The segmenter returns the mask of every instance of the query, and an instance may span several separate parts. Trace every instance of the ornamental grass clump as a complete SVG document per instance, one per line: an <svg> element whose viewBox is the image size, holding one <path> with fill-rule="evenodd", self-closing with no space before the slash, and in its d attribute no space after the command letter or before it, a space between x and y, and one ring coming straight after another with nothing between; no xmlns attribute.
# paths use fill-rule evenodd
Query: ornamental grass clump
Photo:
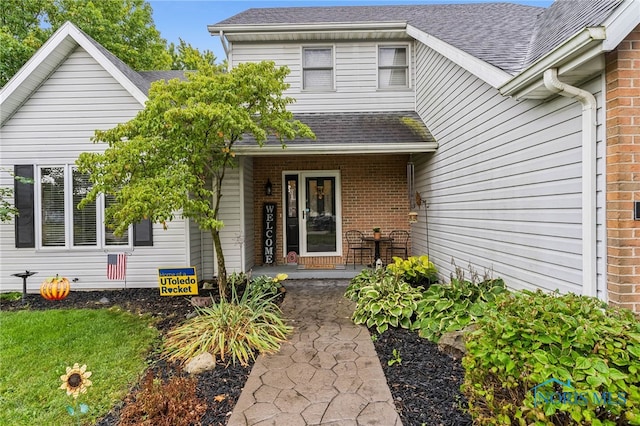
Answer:
<svg viewBox="0 0 640 426"><path fill-rule="evenodd" d="M242 365L248 365L249 360L254 360L257 353L274 353L278 351L281 342L285 341L292 329L284 323L280 309L274 302L277 295L267 295L263 292L253 291L244 291L240 297L233 288L230 302L223 299L209 307L196 308L197 316L170 331L164 343L164 355L171 361L185 362L202 353L209 352L219 361L226 362L230 358L233 363L238 362Z"/></svg>
<svg viewBox="0 0 640 426"><path fill-rule="evenodd" d="M463 359L465 379L462 389L469 402L469 409L476 425L510 424L525 425L640 425L640 323L629 310L612 308L595 298L566 294L521 291L500 295L496 300L495 309L488 310L477 322L479 328L468 335L467 346L468 353Z"/></svg>

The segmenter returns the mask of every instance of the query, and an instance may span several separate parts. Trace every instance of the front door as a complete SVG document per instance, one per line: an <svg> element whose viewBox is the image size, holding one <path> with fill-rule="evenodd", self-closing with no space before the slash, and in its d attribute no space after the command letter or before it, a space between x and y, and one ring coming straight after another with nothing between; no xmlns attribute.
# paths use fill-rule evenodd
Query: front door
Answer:
<svg viewBox="0 0 640 426"><path fill-rule="evenodd" d="M287 217L286 238L288 251L295 251L304 256L333 256L340 255L341 248L340 201L339 184L340 186L339 171L318 171L314 172L287 173L285 177L285 183L288 189L287 201ZM294 200L298 200L297 209L293 208ZM297 221L298 226L293 222ZM302 214L297 214L298 210Z"/></svg>

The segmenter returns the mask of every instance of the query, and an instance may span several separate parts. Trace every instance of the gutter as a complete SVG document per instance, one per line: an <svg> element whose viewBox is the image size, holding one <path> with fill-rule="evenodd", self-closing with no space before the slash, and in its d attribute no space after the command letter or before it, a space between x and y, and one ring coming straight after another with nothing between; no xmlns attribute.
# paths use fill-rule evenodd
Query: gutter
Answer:
<svg viewBox="0 0 640 426"><path fill-rule="evenodd" d="M252 24L220 25L211 25L207 26L208 31L212 34L219 31L224 31L235 34L246 33L283 33L313 31L374 31L394 29L401 30L405 30L407 25L406 21L397 21L395 22L338 22L299 24L266 24L256 25Z"/></svg>
<svg viewBox="0 0 640 426"><path fill-rule="evenodd" d="M352 144L330 145L305 144L287 145L285 149L281 145L263 146L256 145L248 146L236 146L235 151L238 156L281 156L304 155L351 154L381 154L404 153L422 153L435 152L438 147L438 142L413 142L409 143L371 145L365 147L361 144Z"/></svg>
<svg viewBox="0 0 640 426"><path fill-rule="evenodd" d="M558 79L558 68L550 68L543 72L544 86L551 92L576 100L582 104L582 225L582 266L583 276L582 283L583 295L597 297L596 246L597 242L596 235L596 149L597 103L595 97L589 92L562 82Z"/></svg>
<svg viewBox="0 0 640 426"><path fill-rule="evenodd" d="M224 32L223 30L220 30L219 35L222 46L224 51L227 58L229 58L229 52L230 54L229 46L228 42L225 37Z"/></svg>
<svg viewBox="0 0 640 426"><path fill-rule="evenodd" d="M601 53L602 51L601 42L606 39L606 32L604 27L588 27L576 34L565 43L555 49L549 54L541 58L511 80L499 87L500 93L505 96L512 96L517 97L524 92L529 86L537 84L541 74L552 67L557 67L558 64L566 62L577 55L588 52L588 58L583 58L583 62Z"/></svg>

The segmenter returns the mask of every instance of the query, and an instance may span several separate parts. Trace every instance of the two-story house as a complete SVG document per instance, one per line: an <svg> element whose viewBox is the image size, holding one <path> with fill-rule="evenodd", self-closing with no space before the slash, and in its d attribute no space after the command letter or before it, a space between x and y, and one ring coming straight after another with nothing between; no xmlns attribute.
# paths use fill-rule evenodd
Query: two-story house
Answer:
<svg viewBox="0 0 640 426"><path fill-rule="evenodd" d="M286 263L289 252L296 252L298 263L328 266L345 262L345 230L410 229L412 254L427 253L446 277L457 266L491 271L514 287L550 289L596 296L640 311L640 252L637 246L640 191L636 169L640 95L640 2L635 0L575 2L560 0L547 9L506 3L450 5L325 7L251 9L208 27L211 34L221 38L231 67L246 61L272 60L290 69L288 94L298 101L289 108L318 134L317 142L299 141L282 150L275 144L259 150L248 143L243 147L238 200L229 200L241 214L239 233L250 236L245 253L248 264L260 264L263 203L277 204L277 262ZM419 222L409 225L408 212L418 212ZM267 182L273 185L272 195L264 195Z"/></svg>
<svg viewBox="0 0 640 426"><path fill-rule="evenodd" d="M347 257L345 231L355 229L370 237L372 227L381 227L385 236L393 229L410 230L410 254L428 254L446 279L456 266L490 270L514 288L538 288L598 296L612 303L640 310L640 221L637 152L640 93L640 0L596 0L582 3L560 0L547 9L506 3L444 5L325 7L251 9L208 27L211 34L220 37L231 67L246 61L272 60L290 69L288 94L298 101L289 108L316 133L317 139L292 141L284 150L275 142L259 148L248 139L238 146L239 167L226 175L222 238L229 271L247 271L270 260L278 264L295 263L307 268L342 268ZM0 224L0 288L17 288L21 283L9 274L26 269L78 278L80 288L113 288L104 277L105 251L128 251L131 269L130 286L154 286L157 266L195 265L202 277L216 273L211 242L194 224L179 219L165 231L153 228L153 247L135 245L133 228L126 244L108 239L107 231L96 225L88 245L74 242L77 218L72 215L73 195L73 161L80 151L100 148L89 143L94 130L128 120L143 106L150 76L134 72L72 26L58 32L1 91L0 167L31 166L35 176L32 224ZM65 184L58 201L52 188L62 178ZM33 230L27 245L20 238L23 228ZM49 213L48 206L59 206L63 216ZM265 215L264 208L275 209L275 221ZM418 223L409 223L409 213L417 213ZM97 205L95 223L99 224L101 207ZM12 184L3 174L1 184Z"/></svg>

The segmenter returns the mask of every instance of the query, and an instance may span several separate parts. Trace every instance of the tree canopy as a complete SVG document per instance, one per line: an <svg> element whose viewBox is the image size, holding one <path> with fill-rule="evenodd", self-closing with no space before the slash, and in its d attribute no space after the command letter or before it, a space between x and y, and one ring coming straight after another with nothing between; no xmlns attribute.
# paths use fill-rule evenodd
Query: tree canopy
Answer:
<svg viewBox="0 0 640 426"><path fill-rule="evenodd" d="M224 224L219 217L222 184L227 168L236 166L234 145L249 134L261 146L270 134L279 139L282 144L297 137L316 138L309 127L294 119L286 107L295 100L282 95L289 85L284 80L289 71L286 67L279 68L272 62L248 63L239 65L227 73L219 66L207 64L206 58L201 60L197 72L187 73L187 79L156 82L152 85L145 108L131 120L107 131L95 131L94 142L106 142L110 146L102 153L82 153L77 162L80 171L88 174L93 186L81 206L103 194L115 195L115 203L105 210L106 222L114 227L116 234L125 232L129 225L147 218L167 226L177 212L196 221L202 229L212 233L218 268L218 279L221 295L225 295L227 276L219 233Z"/></svg>
<svg viewBox="0 0 640 426"><path fill-rule="evenodd" d="M161 70L171 68L172 60L166 42L154 25L151 6L144 0L3 0L0 10L0 86L3 86L51 35L66 21L70 21L135 70Z"/></svg>

